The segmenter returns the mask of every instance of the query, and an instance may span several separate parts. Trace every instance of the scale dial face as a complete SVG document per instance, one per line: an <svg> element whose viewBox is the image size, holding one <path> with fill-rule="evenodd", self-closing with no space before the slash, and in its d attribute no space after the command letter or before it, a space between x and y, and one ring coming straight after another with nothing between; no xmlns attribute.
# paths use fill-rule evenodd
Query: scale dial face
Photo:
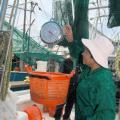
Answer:
<svg viewBox="0 0 120 120"><path fill-rule="evenodd" d="M59 42L63 39L63 32L59 24L53 21L50 21L46 23L42 26L40 33L40 37L43 42L49 44L55 44Z"/></svg>

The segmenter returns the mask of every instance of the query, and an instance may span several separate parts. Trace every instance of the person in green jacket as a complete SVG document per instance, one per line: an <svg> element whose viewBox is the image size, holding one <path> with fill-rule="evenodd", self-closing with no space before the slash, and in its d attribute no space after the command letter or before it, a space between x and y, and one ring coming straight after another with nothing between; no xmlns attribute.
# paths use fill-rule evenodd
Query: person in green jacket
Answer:
<svg viewBox="0 0 120 120"><path fill-rule="evenodd" d="M101 39L97 38L99 39L93 40L82 39L82 42L85 48L83 54L82 52L83 59L83 63L84 65L82 70L83 70L79 77L77 89L76 94L75 113L75 120L115 120L115 92L115 87L114 82L112 78L112 74L108 67L108 59L109 55L113 52L114 48L111 42L107 39Z"/></svg>

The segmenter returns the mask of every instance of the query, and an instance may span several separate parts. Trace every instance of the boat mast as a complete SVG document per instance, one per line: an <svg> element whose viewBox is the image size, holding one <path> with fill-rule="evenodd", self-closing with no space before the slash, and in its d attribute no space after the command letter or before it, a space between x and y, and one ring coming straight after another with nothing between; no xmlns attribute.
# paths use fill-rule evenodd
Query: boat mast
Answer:
<svg viewBox="0 0 120 120"><path fill-rule="evenodd" d="M14 0L14 2L10 16L9 23L10 26L11 24L11 23L14 12L15 7L17 0Z"/></svg>

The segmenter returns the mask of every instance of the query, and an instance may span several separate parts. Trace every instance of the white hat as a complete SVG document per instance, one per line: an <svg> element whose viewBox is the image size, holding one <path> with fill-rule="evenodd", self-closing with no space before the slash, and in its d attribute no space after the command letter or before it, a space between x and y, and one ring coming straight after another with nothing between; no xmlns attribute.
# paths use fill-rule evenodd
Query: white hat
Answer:
<svg viewBox="0 0 120 120"><path fill-rule="evenodd" d="M111 44L110 40L103 38L99 38L94 40L82 39L82 43L83 43L85 47L87 47L90 51L93 57L98 64L105 68L108 68L108 58L112 53L114 51L114 47L112 43Z"/></svg>

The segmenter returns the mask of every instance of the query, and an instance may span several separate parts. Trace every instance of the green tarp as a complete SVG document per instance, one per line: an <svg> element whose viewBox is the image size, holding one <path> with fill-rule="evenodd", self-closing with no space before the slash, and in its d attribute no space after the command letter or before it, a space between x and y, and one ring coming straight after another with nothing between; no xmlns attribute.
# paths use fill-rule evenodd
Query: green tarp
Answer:
<svg viewBox="0 0 120 120"><path fill-rule="evenodd" d="M107 26L110 28L120 26L120 0L109 0L109 15L108 22Z"/></svg>
<svg viewBox="0 0 120 120"><path fill-rule="evenodd" d="M61 62L65 59L62 56L55 54L45 48L39 44L34 40L31 38L26 34L23 40L23 33L17 29L15 28L14 27L13 36L13 45L12 50L15 55L25 62L31 65L36 64L36 60L48 61L49 59L53 59L58 62ZM9 25L6 21L4 24L4 28L7 27L5 28L9 27Z"/></svg>
<svg viewBox="0 0 120 120"><path fill-rule="evenodd" d="M72 1L74 2L74 4L75 18L73 24L71 25L72 27L74 37L74 41L72 43L68 43L66 39L65 39L58 44L61 45L65 47L68 47L70 52L71 56L75 58L78 58L78 55L81 51L82 53L83 47L83 46L81 42L81 38L88 38L89 36L89 29L88 14L88 10L89 0L76 0Z"/></svg>

